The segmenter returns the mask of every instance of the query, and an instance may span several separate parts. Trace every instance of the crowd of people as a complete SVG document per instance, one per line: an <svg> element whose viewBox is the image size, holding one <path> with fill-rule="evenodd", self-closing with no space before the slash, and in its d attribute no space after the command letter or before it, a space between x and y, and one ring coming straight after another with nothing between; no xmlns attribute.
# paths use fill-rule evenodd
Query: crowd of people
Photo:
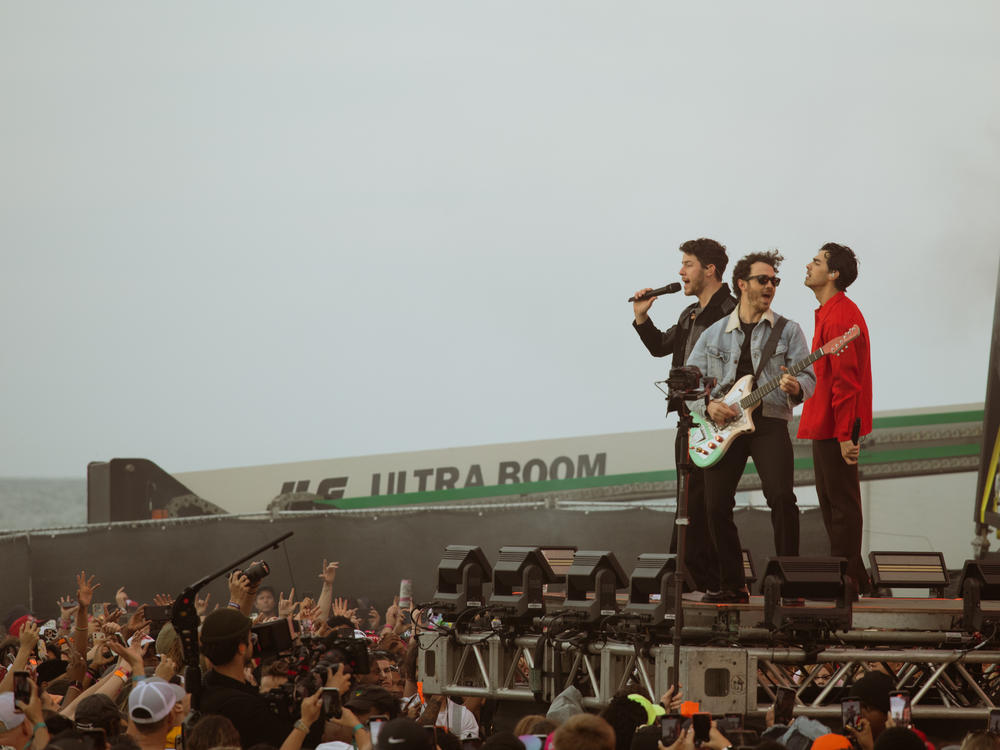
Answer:
<svg viewBox="0 0 1000 750"><path fill-rule="evenodd" d="M210 609L208 598L197 598L197 665L186 663L192 652L175 626L161 617L173 602L162 594L146 605L132 601L121 587L114 606L95 606L95 592L102 584L82 571L76 578L76 596L60 598L58 616L45 622L23 607L7 613L0 649L0 747L7 749L134 750L237 748L296 750L304 746L323 750L508 748L516 750L692 750L697 746L720 750L741 746L772 750L930 750L925 738L913 727L894 726L888 715L892 679L876 670L856 682L849 691L862 708L857 725L837 732L805 716L769 718L763 731L711 721L706 736L697 736L698 707L672 688L657 701L636 683L615 696L599 714L586 711L580 688L570 685L541 713L522 715L513 726L503 726L491 701L470 697L434 695L422 689L416 633L431 625L395 602L382 615L370 602L333 596L338 563L322 561L319 597L285 597L236 570L229 577L230 602ZM996 735L980 733L966 737L962 750L1000 750ZM278 646L263 643L265 632L285 631L288 639Z"/></svg>

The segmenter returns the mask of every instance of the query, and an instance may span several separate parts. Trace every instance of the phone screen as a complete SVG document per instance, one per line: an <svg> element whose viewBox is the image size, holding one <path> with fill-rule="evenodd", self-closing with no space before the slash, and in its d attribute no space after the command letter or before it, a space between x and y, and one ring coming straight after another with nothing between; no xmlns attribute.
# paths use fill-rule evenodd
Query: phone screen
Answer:
<svg viewBox="0 0 1000 750"><path fill-rule="evenodd" d="M323 710L326 717L339 718L342 714L339 692L337 688L328 688L324 687L322 695L323 705Z"/></svg>
<svg viewBox="0 0 1000 750"><path fill-rule="evenodd" d="M681 728L682 717L677 714L666 714L661 719L661 731L663 744L668 746L676 741L679 736Z"/></svg>
<svg viewBox="0 0 1000 750"><path fill-rule="evenodd" d="M861 704L860 700L854 699L844 699L842 702L842 723L844 727L858 728L861 715Z"/></svg>
<svg viewBox="0 0 1000 750"><path fill-rule="evenodd" d="M774 709L774 715L775 723L783 725L787 725L792 724L796 694L794 689L786 687L777 687Z"/></svg>
<svg viewBox="0 0 1000 750"><path fill-rule="evenodd" d="M734 731L743 729L744 723L744 718L742 714L732 713L725 714L725 718L728 722L729 728Z"/></svg>
<svg viewBox="0 0 1000 750"><path fill-rule="evenodd" d="M373 746L377 743L380 731L382 727L383 721L379 719L380 720L371 720L369 723L369 729L371 740Z"/></svg>
<svg viewBox="0 0 1000 750"><path fill-rule="evenodd" d="M18 671L14 673L13 685L15 712L22 713L22 710L17 706L18 702L28 705L31 699L31 687L29 673L25 671Z"/></svg>
<svg viewBox="0 0 1000 750"><path fill-rule="evenodd" d="M694 730L694 741L696 745L700 743L706 743L710 740L711 720L711 713L694 713L692 719L692 726Z"/></svg>
<svg viewBox="0 0 1000 750"><path fill-rule="evenodd" d="M907 691L897 691L890 694L890 714L894 722L899 726L909 727L911 723L910 696Z"/></svg>

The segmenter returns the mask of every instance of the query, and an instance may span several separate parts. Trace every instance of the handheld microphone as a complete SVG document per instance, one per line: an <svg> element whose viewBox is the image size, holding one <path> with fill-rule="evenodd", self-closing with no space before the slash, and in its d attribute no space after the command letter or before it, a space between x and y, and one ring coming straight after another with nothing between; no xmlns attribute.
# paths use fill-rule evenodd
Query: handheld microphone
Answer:
<svg viewBox="0 0 1000 750"><path fill-rule="evenodd" d="M861 422L861 418L856 418L853 424L851 435L851 441L854 445L858 445L860 434Z"/></svg>
<svg viewBox="0 0 1000 750"><path fill-rule="evenodd" d="M665 286L652 290L640 296L628 298L628 302L644 301L664 294L670 294L675 293L681 290L682 286L680 283L674 282Z"/></svg>

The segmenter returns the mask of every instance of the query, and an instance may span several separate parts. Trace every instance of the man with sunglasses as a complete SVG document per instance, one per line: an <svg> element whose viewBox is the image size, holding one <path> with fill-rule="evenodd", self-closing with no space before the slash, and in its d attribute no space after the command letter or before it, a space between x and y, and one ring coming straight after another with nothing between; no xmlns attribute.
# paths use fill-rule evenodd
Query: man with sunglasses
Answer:
<svg viewBox="0 0 1000 750"><path fill-rule="evenodd" d="M793 487L793 453L788 427L794 407L813 394L816 380L811 365L794 376L785 371L811 354L799 324L779 317L770 308L780 280L776 272L783 258L777 251L751 253L738 261L733 272L733 287L737 297L737 309L702 333L687 362L699 368L705 376L718 379L707 406L704 401L689 402L690 409L720 426L740 416L739 411L722 400L736 381L746 375L754 375L758 384L780 377L780 387L767 394L753 415L754 431L737 436L719 461L705 470L705 494L709 528L720 566L721 592L708 594L704 601L720 603L744 603L750 600L744 584L741 542L733 516L736 489L749 457L753 459L771 515L775 549L779 556L799 555L799 513Z"/></svg>
<svg viewBox="0 0 1000 750"><path fill-rule="evenodd" d="M870 593L870 581L861 555L863 519L858 469L859 445L852 440L855 420L859 420L858 435L868 435L872 429L872 382L869 335L865 319L855 303L844 292L858 277L858 261L850 247L827 242L807 266L805 285L813 291L820 306L815 312L814 349L842 335L854 325L859 325L861 335L833 357L825 357L814 363L817 380L816 394L803 408L797 438L811 440L817 495L830 543L830 554L848 559L847 574L855 581L859 593Z"/></svg>

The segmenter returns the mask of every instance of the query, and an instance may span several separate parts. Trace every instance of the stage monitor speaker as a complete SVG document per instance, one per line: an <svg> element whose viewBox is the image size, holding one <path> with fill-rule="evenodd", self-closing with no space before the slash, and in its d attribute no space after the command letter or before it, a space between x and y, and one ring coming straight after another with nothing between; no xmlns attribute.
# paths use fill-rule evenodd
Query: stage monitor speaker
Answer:
<svg viewBox="0 0 1000 750"><path fill-rule="evenodd" d="M871 551L869 555L873 588L875 590L887 588L928 588L936 597L942 597L949 582L949 576L942 553L925 551Z"/></svg>

